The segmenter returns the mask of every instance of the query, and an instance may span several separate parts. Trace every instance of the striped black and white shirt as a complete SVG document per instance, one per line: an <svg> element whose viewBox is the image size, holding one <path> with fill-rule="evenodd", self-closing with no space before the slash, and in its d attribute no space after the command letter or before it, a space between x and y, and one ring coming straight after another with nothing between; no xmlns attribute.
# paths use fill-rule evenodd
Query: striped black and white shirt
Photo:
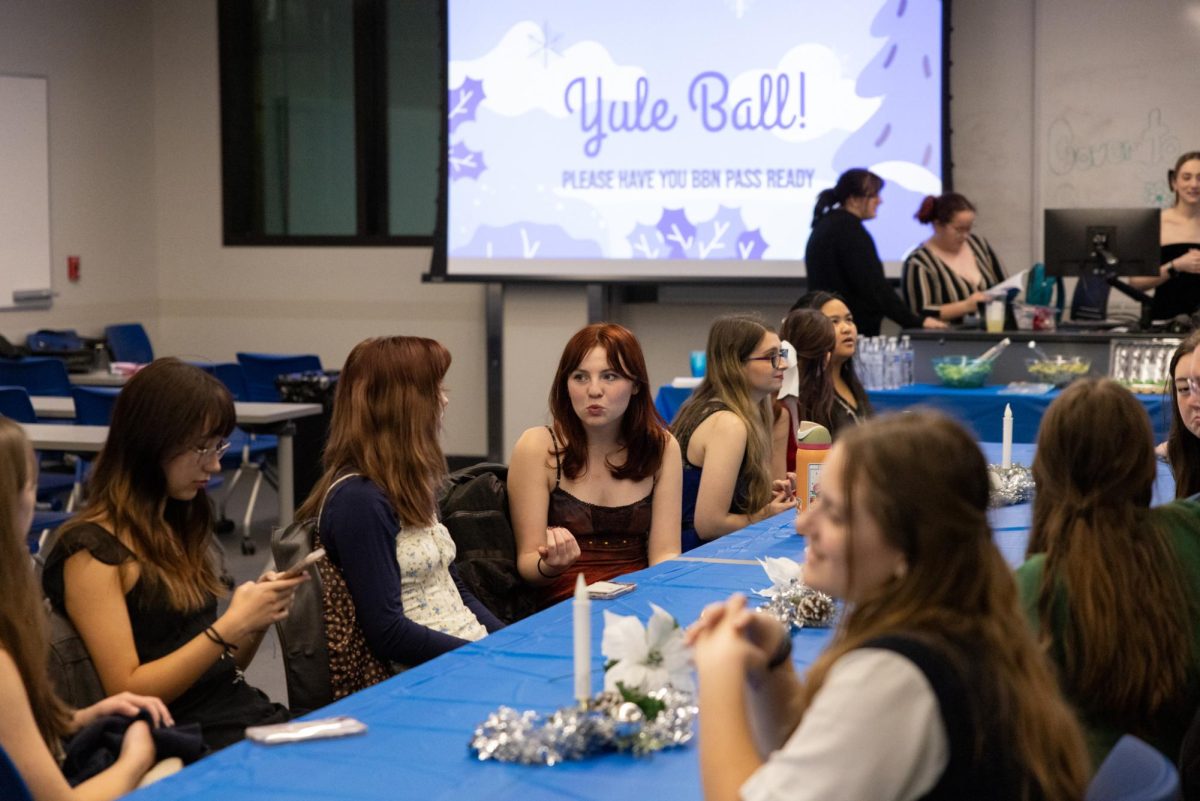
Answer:
<svg viewBox="0 0 1200 801"><path fill-rule="evenodd" d="M974 292L984 290L1004 280L1006 275L995 253L984 238L970 233L967 240L982 278L982 283L974 285L954 271L951 267L936 256L926 245L922 245L910 253L904 262L902 274L902 294L910 309L918 314L936 314L937 309L946 304L966 300Z"/></svg>

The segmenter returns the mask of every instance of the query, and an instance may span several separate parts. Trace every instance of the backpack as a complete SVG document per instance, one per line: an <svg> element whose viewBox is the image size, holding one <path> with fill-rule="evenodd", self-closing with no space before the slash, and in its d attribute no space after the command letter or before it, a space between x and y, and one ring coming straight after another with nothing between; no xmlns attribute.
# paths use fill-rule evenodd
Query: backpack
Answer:
<svg viewBox="0 0 1200 801"><path fill-rule="evenodd" d="M538 609L538 592L523 581L517 569L515 536L509 518L506 484L507 467L501 464L482 463L452 473L439 502L440 515L456 546L455 568L479 601L507 625L531 614Z"/></svg>
<svg viewBox="0 0 1200 801"><path fill-rule="evenodd" d="M374 684L394 674L397 670L371 653L357 621L354 605L340 570L329 559L322 559L309 569L312 580L298 585L289 615L275 624L282 651L290 711L297 715L322 707L337 699ZM318 531L324 499L316 517L296 522L282 529L272 531L271 547L276 566L285 570L321 546ZM342 481L358 474L351 473L340 477L330 487L325 497Z"/></svg>

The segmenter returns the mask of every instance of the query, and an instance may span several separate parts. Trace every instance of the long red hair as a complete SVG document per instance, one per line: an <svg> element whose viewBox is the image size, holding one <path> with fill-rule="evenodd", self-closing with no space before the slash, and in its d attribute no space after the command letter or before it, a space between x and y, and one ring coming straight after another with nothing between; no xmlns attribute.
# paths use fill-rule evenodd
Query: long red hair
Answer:
<svg viewBox="0 0 1200 801"><path fill-rule="evenodd" d="M569 395L568 382L571 374L594 347L604 349L610 368L633 383L634 387L628 406L621 420L620 443L624 447L625 459L621 465L607 464L614 478L639 481L658 472L667 438L666 426L652 401L647 369L639 342L631 331L621 325L610 323L597 323L585 327L572 336L565 347L556 371L549 398L554 430L558 438L563 469L568 478L578 478L587 468L587 433L581 421L575 412Z"/></svg>

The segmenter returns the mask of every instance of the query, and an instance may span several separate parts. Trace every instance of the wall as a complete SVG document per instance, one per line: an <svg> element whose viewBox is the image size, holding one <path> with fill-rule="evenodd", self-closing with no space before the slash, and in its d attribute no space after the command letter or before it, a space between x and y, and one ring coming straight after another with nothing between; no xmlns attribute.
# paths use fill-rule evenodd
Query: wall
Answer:
<svg viewBox="0 0 1200 801"><path fill-rule="evenodd" d="M153 39L149 0L3 0L0 4L0 73L47 76L49 80L50 215L52 286L59 293L49 311L0 311L0 332L13 341L23 340L28 331L45 327L72 327L95 334L107 323L143 319L154 337L158 315L157 274L154 263L153 64L148 43ZM67 282L66 256L77 255L82 259L81 282Z"/></svg>

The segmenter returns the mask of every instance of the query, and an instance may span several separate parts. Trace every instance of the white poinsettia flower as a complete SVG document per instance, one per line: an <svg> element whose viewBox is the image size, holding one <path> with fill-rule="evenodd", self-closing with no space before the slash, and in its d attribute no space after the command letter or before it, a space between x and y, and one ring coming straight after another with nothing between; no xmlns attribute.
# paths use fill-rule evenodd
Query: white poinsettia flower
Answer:
<svg viewBox="0 0 1200 801"><path fill-rule="evenodd" d="M690 652L684 641L684 633L672 616L657 605L651 604L653 612L645 628L637 617L616 615L608 611L604 613L605 623L601 647L602 653L611 665L605 672L605 689L616 691L618 682L628 688L650 693L669 684L680 690L694 691L694 682L692 677Z"/></svg>
<svg viewBox="0 0 1200 801"><path fill-rule="evenodd" d="M767 557L758 559L773 586L764 590L757 590L756 594L770 598L774 597L779 591L788 587L794 581L803 584L803 565L793 560L782 557Z"/></svg>

